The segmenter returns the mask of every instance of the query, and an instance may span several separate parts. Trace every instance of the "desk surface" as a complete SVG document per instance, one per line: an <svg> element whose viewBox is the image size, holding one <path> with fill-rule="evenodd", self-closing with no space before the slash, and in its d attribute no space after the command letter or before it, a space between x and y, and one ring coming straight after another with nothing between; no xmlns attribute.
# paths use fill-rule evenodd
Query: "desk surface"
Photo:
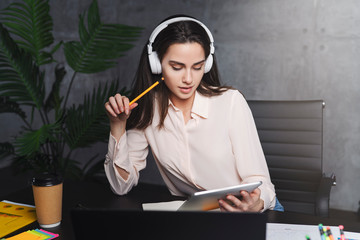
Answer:
<svg viewBox="0 0 360 240"><path fill-rule="evenodd" d="M125 209L142 210L142 203L160 202L176 200L184 200L184 198L172 196L165 187L146 184L141 184L132 189L130 193L124 196L117 196L111 191L109 185L91 182L65 182L63 196L63 216L61 225L48 230L60 234L59 240L63 239L70 240L74 239L73 231L70 216L70 209L79 206L91 208ZM331 226L336 226L341 224L345 226L347 231L360 232L360 222L335 218L325 218L289 212L285 212L267 211L268 222L277 223L307 224L316 225L320 223ZM7 200L21 203L34 204L31 186L27 188L12 194L5 196L3 200ZM16 232L19 233L28 229L40 228L36 222ZM14 235L13 232L10 236Z"/></svg>

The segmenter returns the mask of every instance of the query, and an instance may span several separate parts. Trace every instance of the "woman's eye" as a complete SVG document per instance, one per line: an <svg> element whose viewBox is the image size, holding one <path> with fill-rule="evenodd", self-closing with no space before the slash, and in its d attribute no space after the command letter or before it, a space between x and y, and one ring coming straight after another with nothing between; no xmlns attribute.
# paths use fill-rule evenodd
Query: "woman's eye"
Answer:
<svg viewBox="0 0 360 240"><path fill-rule="evenodd" d="M173 70L178 71L182 69L181 67L172 66Z"/></svg>
<svg viewBox="0 0 360 240"><path fill-rule="evenodd" d="M199 66L195 67L192 68L195 70L201 70L202 68L202 66L197 67Z"/></svg>

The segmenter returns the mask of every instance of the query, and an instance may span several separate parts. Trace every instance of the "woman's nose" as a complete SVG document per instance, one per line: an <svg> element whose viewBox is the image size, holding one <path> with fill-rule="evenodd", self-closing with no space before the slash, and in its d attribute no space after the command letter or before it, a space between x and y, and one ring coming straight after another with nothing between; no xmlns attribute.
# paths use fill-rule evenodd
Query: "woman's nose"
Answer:
<svg viewBox="0 0 360 240"><path fill-rule="evenodd" d="M193 80L192 79L192 75L190 70L187 70L183 77L183 83L187 84L191 84Z"/></svg>

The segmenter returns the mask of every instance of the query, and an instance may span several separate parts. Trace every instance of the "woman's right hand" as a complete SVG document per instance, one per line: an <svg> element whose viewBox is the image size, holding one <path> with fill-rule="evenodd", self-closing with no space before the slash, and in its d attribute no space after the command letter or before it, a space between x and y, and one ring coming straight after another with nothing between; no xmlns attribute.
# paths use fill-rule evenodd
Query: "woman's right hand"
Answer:
<svg viewBox="0 0 360 240"><path fill-rule="evenodd" d="M130 107L129 103L129 99L125 96L121 96L118 92L115 96L111 96L105 104L105 109L110 121L110 130L113 137L118 141L120 140L121 136L125 133L126 125L126 121L129 117L132 109L133 109L139 104L133 103ZM129 173L124 169L115 165L118 172L123 179L126 180L128 179Z"/></svg>
<svg viewBox="0 0 360 240"><path fill-rule="evenodd" d="M135 103L133 103L130 107L129 103L129 99L125 96L121 96L118 92L115 96L110 96L109 101L105 103L105 109L110 121L110 129L111 133L116 140L118 141L125 132L126 126L126 121L129 117L132 109L133 109L139 104Z"/></svg>
<svg viewBox="0 0 360 240"><path fill-rule="evenodd" d="M118 93L114 96L109 97L109 101L105 103L105 107L106 111L111 123L123 122L127 122L126 121L130 115L132 109L134 109L137 105L137 103L133 103L130 107L129 104L129 100L126 96L122 96Z"/></svg>
<svg viewBox="0 0 360 240"><path fill-rule="evenodd" d="M105 106L106 112L110 120L110 130L111 134L115 137L116 140L119 140L121 136L125 133L126 124L126 120L129 118L131 111L139 104L135 103L134 103L129 106L129 100L128 98L117 93L113 96L109 97L109 101L105 103Z"/></svg>

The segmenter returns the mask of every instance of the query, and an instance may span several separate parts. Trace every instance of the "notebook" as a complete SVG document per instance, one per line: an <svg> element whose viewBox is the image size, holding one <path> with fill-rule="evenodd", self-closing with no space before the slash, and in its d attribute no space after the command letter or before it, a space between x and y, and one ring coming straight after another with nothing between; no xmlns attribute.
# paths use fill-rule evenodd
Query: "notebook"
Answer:
<svg viewBox="0 0 360 240"><path fill-rule="evenodd" d="M207 212L195 211L197 212L185 211L152 211L130 210L98 209L85 209L77 208L71 210L71 217L74 233L77 240L100 239L104 240L109 239L129 239L133 240L142 239L169 239L173 240L182 239L242 239L265 240L266 234L266 215L259 213L243 213Z"/></svg>

